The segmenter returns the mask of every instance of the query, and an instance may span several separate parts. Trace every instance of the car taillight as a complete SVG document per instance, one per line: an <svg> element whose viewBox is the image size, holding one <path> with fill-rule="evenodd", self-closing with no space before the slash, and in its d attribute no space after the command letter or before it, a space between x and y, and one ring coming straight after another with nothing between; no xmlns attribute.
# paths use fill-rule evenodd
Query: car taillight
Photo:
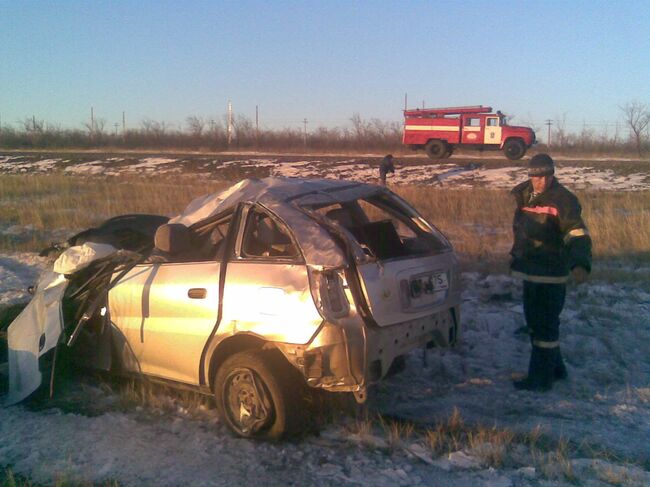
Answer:
<svg viewBox="0 0 650 487"><path fill-rule="evenodd" d="M326 273L324 276L326 283L325 285L327 294L327 299L330 310L335 313L339 313L345 310L347 302L343 293L342 283L340 278L337 273Z"/></svg>
<svg viewBox="0 0 650 487"><path fill-rule="evenodd" d="M349 303L345 293L343 271L328 270L322 273L321 278L320 292L321 301L323 305L323 309L327 316L334 318L340 318L348 315L349 311Z"/></svg>

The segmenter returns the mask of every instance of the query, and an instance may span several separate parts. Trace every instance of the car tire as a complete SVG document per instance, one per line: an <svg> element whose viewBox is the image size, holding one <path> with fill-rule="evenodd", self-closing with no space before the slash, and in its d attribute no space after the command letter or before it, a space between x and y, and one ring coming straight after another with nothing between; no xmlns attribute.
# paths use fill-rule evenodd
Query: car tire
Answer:
<svg viewBox="0 0 650 487"><path fill-rule="evenodd" d="M503 149L504 153L509 160L517 160L523 157L526 151L524 144L521 140L517 139L509 139L505 144Z"/></svg>
<svg viewBox="0 0 650 487"><path fill-rule="evenodd" d="M214 391L217 407L221 419L236 435L247 438L261 438L274 440L298 434L304 425L304 411L302 393L303 388L297 386L294 372L279 352L271 350L250 350L235 354L227 358L216 374L214 385Z"/></svg>
<svg viewBox="0 0 650 487"><path fill-rule="evenodd" d="M434 159L439 159L444 158L448 150L447 142L439 139L433 139L429 140L425 146L425 151L429 158Z"/></svg>

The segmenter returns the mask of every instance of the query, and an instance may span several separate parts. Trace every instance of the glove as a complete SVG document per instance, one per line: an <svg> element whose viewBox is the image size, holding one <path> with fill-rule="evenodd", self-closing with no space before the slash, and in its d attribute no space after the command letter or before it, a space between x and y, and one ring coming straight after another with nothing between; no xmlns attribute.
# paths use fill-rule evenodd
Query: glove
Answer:
<svg viewBox="0 0 650 487"><path fill-rule="evenodd" d="M587 270L582 267L577 266L572 269L571 274L573 281L577 284L581 284L587 281L589 273L588 274Z"/></svg>

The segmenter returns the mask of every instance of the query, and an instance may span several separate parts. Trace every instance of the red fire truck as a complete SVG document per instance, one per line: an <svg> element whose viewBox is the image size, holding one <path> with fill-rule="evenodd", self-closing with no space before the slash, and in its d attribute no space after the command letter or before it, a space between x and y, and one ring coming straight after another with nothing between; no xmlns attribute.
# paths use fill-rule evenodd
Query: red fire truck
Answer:
<svg viewBox="0 0 650 487"><path fill-rule="evenodd" d="M404 110L405 119L403 137L403 143L415 150L424 150L430 158L435 159L450 157L455 148L471 148L481 150L503 150L507 158L513 160L520 159L536 141L535 133L531 128L507 125L506 116L499 111L492 113L492 107L472 106Z"/></svg>

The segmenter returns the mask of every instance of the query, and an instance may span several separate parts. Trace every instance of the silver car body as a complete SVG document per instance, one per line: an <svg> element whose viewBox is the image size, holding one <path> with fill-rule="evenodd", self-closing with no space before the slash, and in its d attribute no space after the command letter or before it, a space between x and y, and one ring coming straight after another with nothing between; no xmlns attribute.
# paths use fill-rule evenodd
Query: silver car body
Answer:
<svg viewBox="0 0 650 487"><path fill-rule="evenodd" d="M310 386L335 391L355 392L358 400L363 400L366 387L385 376L395 358L424 345L449 346L456 342L460 328L460 286L456 258L446 239L403 200L383 187L346 181L270 178L244 181L226 191L194 200L185 212L169 221L173 224L183 224L196 233L208 231L222 217L228 222L218 258L209 259L143 263L132 268L108 293L108 311L120 357L127 370L210 389L220 363L231 354L249 347L277 348L302 375ZM336 206L340 214L347 207L359 211L358 201L380 201L399 225L407 225L421 249L382 259L360 240L360 229L324 215L323 209ZM282 244L288 251L257 255L246 252L250 233L249 222L268 218L283 232ZM390 246L395 237L387 220L365 223L363 228L378 228L380 237L390 241L376 244Z"/></svg>

